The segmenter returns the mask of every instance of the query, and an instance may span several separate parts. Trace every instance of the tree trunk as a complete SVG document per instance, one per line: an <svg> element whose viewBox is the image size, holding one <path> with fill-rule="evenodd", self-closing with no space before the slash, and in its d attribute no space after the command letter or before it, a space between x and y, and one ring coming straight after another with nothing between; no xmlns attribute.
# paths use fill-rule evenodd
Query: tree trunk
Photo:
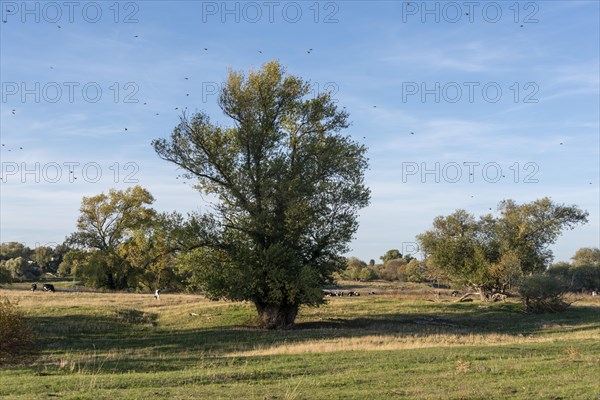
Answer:
<svg viewBox="0 0 600 400"><path fill-rule="evenodd" d="M293 326L296 317L299 309L298 305L280 304L266 304L255 302L258 313L259 327L267 329L287 329Z"/></svg>

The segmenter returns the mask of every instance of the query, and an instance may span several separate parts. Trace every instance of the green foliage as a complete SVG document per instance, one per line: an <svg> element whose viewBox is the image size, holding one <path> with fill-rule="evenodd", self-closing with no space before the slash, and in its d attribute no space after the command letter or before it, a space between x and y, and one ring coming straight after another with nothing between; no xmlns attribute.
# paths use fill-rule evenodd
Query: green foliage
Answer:
<svg viewBox="0 0 600 400"><path fill-rule="evenodd" d="M435 265L452 277L455 282L473 287L484 293L494 290L504 291L519 276L544 271L553 256L547 245L553 244L563 229L572 229L577 223L586 223L588 214L575 206L554 205L547 197L527 204L517 205L513 200L506 200L500 203L501 216L497 218L487 215L477 219L462 209L446 217L441 216L434 219L433 229L417 236L421 247Z"/></svg>
<svg viewBox="0 0 600 400"><path fill-rule="evenodd" d="M101 193L95 196L83 198L77 225L78 231L69 236L68 243L79 246L88 253L73 253L73 258L68 261L61 270L64 275L70 268L72 273L73 263L77 262L76 275L88 285L113 289L121 289L136 285L133 266L119 252L119 246L132 238L136 230L145 228L151 224L156 214L154 210L145 206L152 203L154 199L148 191L139 186L135 186L124 191L110 190L108 194Z"/></svg>
<svg viewBox="0 0 600 400"><path fill-rule="evenodd" d="M13 280L21 281L24 280L33 279L37 276L39 276L39 270L31 263L22 257L18 257L7 260L3 262L3 267L8 270Z"/></svg>
<svg viewBox="0 0 600 400"><path fill-rule="evenodd" d="M347 266L345 270L343 276L347 279L359 281L360 277L361 271L366 268L367 268L367 264L361 260L355 257L347 258Z"/></svg>
<svg viewBox="0 0 600 400"><path fill-rule="evenodd" d="M568 283L552 275L540 274L537 274L524 277L520 280L518 287L518 291L523 301L526 312L537 313L551 313L563 311L571 305L564 300L564 295L568 289Z"/></svg>
<svg viewBox="0 0 600 400"><path fill-rule="evenodd" d="M88 253L85 251L77 249L72 249L63 256L60 264L57 271L60 276L64 277L72 275L78 275L78 274L78 270L80 270L87 261ZM80 271L79 275L81 275Z"/></svg>
<svg viewBox="0 0 600 400"><path fill-rule="evenodd" d="M597 291L600 287L600 265L582 265L578 266L573 266L571 270L572 274L572 283L570 289L572 291L578 292L581 291L590 291L595 290Z"/></svg>
<svg viewBox="0 0 600 400"><path fill-rule="evenodd" d="M361 270L359 274L358 279L363 282L370 281L377 279L377 274L370 268L366 267Z"/></svg>
<svg viewBox="0 0 600 400"><path fill-rule="evenodd" d="M420 261L413 257L408 263L405 268L406 277L406 281L418 283L419 282L424 282L426 279L426 268L423 262Z"/></svg>
<svg viewBox="0 0 600 400"><path fill-rule="evenodd" d="M34 337L27 326L23 314L16 308L16 302L11 302L6 296L0 296L0 365L12 364L25 362L33 360L37 353Z"/></svg>
<svg viewBox="0 0 600 400"><path fill-rule="evenodd" d="M576 252L572 258L574 266L580 266L584 265L593 266L600 266L600 249L596 248L579 248Z"/></svg>
<svg viewBox="0 0 600 400"><path fill-rule="evenodd" d="M39 246L41 247L36 247L33 253L33 261L40 267L42 271L49 272L54 272L56 271L51 271L51 267L53 263L54 257L54 252L52 248L47 246Z"/></svg>
<svg viewBox="0 0 600 400"><path fill-rule="evenodd" d="M378 274L381 279L388 281L394 281L398 280L402 281L406 281L405 267L407 263L404 259L400 258L396 258L394 259L390 259L382 265L378 266Z"/></svg>
<svg viewBox="0 0 600 400"><path fill-rule="evenodd" d="M398 249L392 249L390 250L389 250L382 256L380 258L384 264L388 261L391 260L402 258L402 254L400 253Z"/></svg>
<svg viewBox="0 0 600 400"><path fill-rule="evenodd" d="M600 262L597 261L598 249L588 248L580 248L572 259L574 263L561 262L554 264L547 270L547 274L554 276L570 283L569 286L569 291L576 292L599 290L600 286Z"/></svg>
<svg viewBox="0 0 600 400"><path fill-rule="evenodd" d="M0 263L0 283L8 283L12 282L12 275L10 271L5 267L5 262L7 261L2 260Z"/></svg>
<svg viewBox="0 0 600 400"><path fill-rule="evenodd" d="M7 260L16 258L20 257L26 260L28 260L31 255L32 251L29 247L26 246L21 243L15 242L4 243L0 244L0 260Z"/></svg>
<svg viewBox="0 0 600 400"><path fill-rule="evenodd" d="M189 180L196 179L197 189L218 199L214 214L193 215L187 226L188 248L201 247L205 248L180 257L199 270L192 273L210 297L253 301L259 311L294 315L300 305L316 306L323 303L322 285L332 282L332 273L344 268L345 260L341 257L358 226L357 215L359 209L368 205L370 194L364 183L364 172L367 167L366 148L339 132L348 127L347 112L339 110L329 93L322 93L313 98L307 98L311 92L311 85L294 76L286 76L283 67L277 62L268 62L258 71L252 71L247 75L231 71L220 94L219 105L224 114L234 120L234 126L227 128L213 124L206 114L184 115L169 139L154 140L153 146L160 157L177 165ZM282 318L280 326L275 323L268 327L288 326L289 317ZM271 318L261 320L278 321Z"/></svg>
<svg viewBox="0 0 600 400"><path fill-rule="evenodd" d="M133 231L132 236L126 241L120 245L117 251L120 256L128 262L131 268L131 275L135 277L138 287L151 290L158 288L174 290L179 290L185 287L185 276L177 273L176 262L176 252L179 245L178 236L183 225L183 218L177 213L168 214L163 213L157 215L151 224L144 225Z"/></svg>
<svg viewBox="0 0 600 400"><path fill-rule="evenodd" d="M501 202L498 208L503 216L498 220L499 228L497 233L502 245L502 250L508 249L516 253L520 261L523 274L540 273L545 271L552 259L552 252L548 249L549 245L554 244L564 229L572 229L578 224L587 223L588 213L573 205L569 206L556 204L546 197L526 204L518 205L513 200L506 200Z"/></svg>

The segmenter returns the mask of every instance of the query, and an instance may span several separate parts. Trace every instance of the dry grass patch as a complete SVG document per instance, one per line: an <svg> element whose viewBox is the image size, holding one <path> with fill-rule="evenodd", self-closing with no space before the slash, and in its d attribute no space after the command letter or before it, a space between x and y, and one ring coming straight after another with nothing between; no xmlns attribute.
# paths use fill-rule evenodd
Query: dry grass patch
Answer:
<svg viewBox="0 0 600 400"><path fill-rule="evenodd" d="M471 334L467 335L451 334L433 334L425 336L371 335L358 337L311 340L298 343L288 343L271 346L258 346L252 350L230 353L229 357L242 357L321 353L343 352L350 351L382 351L439 347L450 347L484 345L497 345L497 346L518 344L554 342L563 338L573 340L600 340L600 330L593 330L568 333L563 335L541 336L531 336L500 334Z"/></svg>

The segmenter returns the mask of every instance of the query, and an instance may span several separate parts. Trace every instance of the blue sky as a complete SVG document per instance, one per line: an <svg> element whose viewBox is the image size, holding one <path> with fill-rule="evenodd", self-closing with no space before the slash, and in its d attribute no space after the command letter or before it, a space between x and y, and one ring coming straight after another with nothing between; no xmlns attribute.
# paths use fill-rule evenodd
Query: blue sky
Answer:
<svg viewBox="0 0 600 400"><path fill-rule="evenodd" d="M462 208L478 216L493 211L500 200L511 198L520 203L547 196L560 203L575 204L590 212L590 223L565 233L553 247L556 260L568 260L579 247L600 247L600 180L599 1L415 2L385 1L211 2L192 1L78 2L2 2L0 30L0 80L2 84L0 117L2 180L0 192L0 241L21 241L31 246L61 241L74 229L82 197L139 184L152 192L157 210L202 211L207 208L201 195L180 179L174 166L158 158L149 144L152 139L169 136L183 108L206 111L219 123L229 124L216 105L216 90L231 68L245 71L277 58L293 73L313 82L317 91L329 90L349 112L352 125L346 132L369 147L370 166L365 181L372 191L372 204L361 212L359 229L349 254L365 260L376 259L391 247L412 253L416 235L430 228L433 218Z"/></svg>

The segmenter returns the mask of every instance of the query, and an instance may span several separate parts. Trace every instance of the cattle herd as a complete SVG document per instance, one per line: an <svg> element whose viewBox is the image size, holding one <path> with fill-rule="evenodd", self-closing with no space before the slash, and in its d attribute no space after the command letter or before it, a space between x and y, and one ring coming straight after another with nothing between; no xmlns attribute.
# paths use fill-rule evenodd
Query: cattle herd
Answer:
<svg viewBox="0 0 600 400"><path fill-rule="evenodd" d="M324 290L324 292L325 296L329 297L348 296L360 296L360 293L355 291L350 291L346 292L334 290ZM375 293L376 292L372 291L367 294L371 295L374 295Z"/></svg>
<svg viewBox="0 0 600 400"><path fill-rule="evenodd" d="M347 291L347 292L335 290L324 290L324 295L328 297L356 296L362 295L356 291ZM506 295L498 293L494 293L491 297L491 301L505 301L507 297ZM54 285L50 284L43 284L42 289L47 292L56 292ZM154 294L155 300L160 300L160 296L161 292L160 289L157 289ZM457 297L462 294L456 290L450 293L452 297ZM36 283L31 284L31 291L34 292L36 291L38 287ZM599 292L595 290L591 292L591 296L598 296ZM369 291L367 295L374 295L377 293L373 291Z"/></svg>
<svg viewBox="0 0 600 400"><path fill-rule="evenodd" d="M54 293L56 291L53 284L43 284L42 289L45 291ZM34 292L37 290L37 283L36 285L35 283L31 285L31 291Z"/></svg>

